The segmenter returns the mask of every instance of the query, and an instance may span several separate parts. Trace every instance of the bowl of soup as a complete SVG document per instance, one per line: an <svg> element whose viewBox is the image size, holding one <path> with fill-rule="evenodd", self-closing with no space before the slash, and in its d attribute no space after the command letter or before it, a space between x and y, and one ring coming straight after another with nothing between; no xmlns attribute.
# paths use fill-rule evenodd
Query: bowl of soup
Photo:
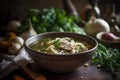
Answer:
<svg viewBox="0 0 120 80"><path fill-rule="evenodd" d="M85 63L91 59L91 57L98 46L98 42L93 38L87 35L77 34L78 33L62 32L48 32L46 33L38 34L29 38L25 41L25 49L33 60L37 65L49 71L53 72L62 73L69 72L73 71L78 68L85 64Z"/></svg>

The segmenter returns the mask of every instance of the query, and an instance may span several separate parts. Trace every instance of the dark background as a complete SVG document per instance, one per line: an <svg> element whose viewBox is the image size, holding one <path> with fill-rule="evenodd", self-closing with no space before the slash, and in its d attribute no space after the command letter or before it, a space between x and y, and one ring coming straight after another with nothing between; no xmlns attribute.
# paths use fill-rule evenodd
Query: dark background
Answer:
<svg viewBox="0 0 120 80"><path fill-rule="evenodd" d="M14 19L20 19L25 17L27 13L28 9L33 8L41 9L44 8L57 7L63 9L63 5L62 0L0 0L0 23L6 21ZM115 4L116 6L116 12L117 14L120 13L120 0L99 0L99 5L101 10L102 9L101 11L105 12L104 11L106 6L108 5ZM87 4L88 4L88 0L70 0L75 4L75 8L76 6L78 13L79 11L80 16L83 17L84 11L86 9L84 9Z"/></svg>
<svg viewBox="0 0 120 80"><path fill-rule="evenodd" d="M7 23L12 20L20 20L24 19L27 15L27 13L30 8L34 8L41 9L46 8L55 7L63 9L64 8L63 5L63 0L0 0L0 26L2 30L2 27L6 26ZM120 0L98 0L99 7L101 11L101 15L104 15L105 13L106 8L110 7L108 6L114 4L115 4L116 10L116 14L119 14L120 12ZM85 17L85 13L86 7L89 3L88 1L90 0L71 0L75 6L79 14L79 15L83 20ZM92 0L93 2L96 0Z"/></svg>

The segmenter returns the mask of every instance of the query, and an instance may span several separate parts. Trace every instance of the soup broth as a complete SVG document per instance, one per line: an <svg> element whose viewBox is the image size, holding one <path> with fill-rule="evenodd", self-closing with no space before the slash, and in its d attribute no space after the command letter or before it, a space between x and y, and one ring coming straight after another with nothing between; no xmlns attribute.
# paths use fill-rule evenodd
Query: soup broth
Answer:
<svg viewBox="0 0 120 80"><path fill-rule="evenodd" d="M76 41L74 39L67 37L58 38L60 37L57 38L47 38L39 40L36 41L29 45L29 47L33 49L34 50L45 53L50 54L64 54L62 55L67 54L75 54L85 51L89 50L91 47L87 42L84 42L80 41L82 42Z"/></svg>

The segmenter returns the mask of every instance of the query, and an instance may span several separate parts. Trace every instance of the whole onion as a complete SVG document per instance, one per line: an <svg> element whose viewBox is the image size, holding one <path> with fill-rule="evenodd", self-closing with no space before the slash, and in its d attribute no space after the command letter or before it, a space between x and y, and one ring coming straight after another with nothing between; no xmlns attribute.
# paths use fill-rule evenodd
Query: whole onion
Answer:
<svg viewBox="0 0 120 80"><path fill-rule="evenodd" d="M87 34L92 36L95 37L97 33L102 32L110 32L110 27L108 23L103 19L99 18L91 17L91 18L87 24L85 26L85 31Z"/></svg>

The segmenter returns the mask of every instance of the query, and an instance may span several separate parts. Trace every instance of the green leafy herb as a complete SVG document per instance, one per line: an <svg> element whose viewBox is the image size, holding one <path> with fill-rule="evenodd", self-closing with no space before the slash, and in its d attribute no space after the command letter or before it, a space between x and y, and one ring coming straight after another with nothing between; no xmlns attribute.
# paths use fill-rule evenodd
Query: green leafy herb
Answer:
<svg viewBox="0 0 120 80"><path fill-rule="evenodd" d="M55 47L59 48L60 46L60 40L58 39L57 38L54 42Z"/></svg>
<svg viewBox="0 0 120 80"><path fill-rule="evenodd" d="M104 68L111 71L111 72L115 73L116 72L120 72L120 53L119 49L114 49L108 48L101 44L99 44L98 48L92 57L91 62L93 64L97 64L95 65L99 64Z"/></svg>
<svg viewBox="0 0 120 80"><path fill-rule="evenodd" d="M69 16L67 15L65 11L57 8L52 8L48 9L44 9L42 10L34 9L30 9L28 13L28 16L31 20L32 24L34 28L37 33L50 32L56 31L57 32L73 32L83 34L85 34L84 30L78 26L75 22L84 22L83 20L77 17L69 15ZM23 24L23 27L19 27L24 29L19 29L21 30L20 33L24 32L24 30L28 28L24 27L25 26L29 25L27 24L26 20L24 23L26 23L26 24Z"/></svg>

